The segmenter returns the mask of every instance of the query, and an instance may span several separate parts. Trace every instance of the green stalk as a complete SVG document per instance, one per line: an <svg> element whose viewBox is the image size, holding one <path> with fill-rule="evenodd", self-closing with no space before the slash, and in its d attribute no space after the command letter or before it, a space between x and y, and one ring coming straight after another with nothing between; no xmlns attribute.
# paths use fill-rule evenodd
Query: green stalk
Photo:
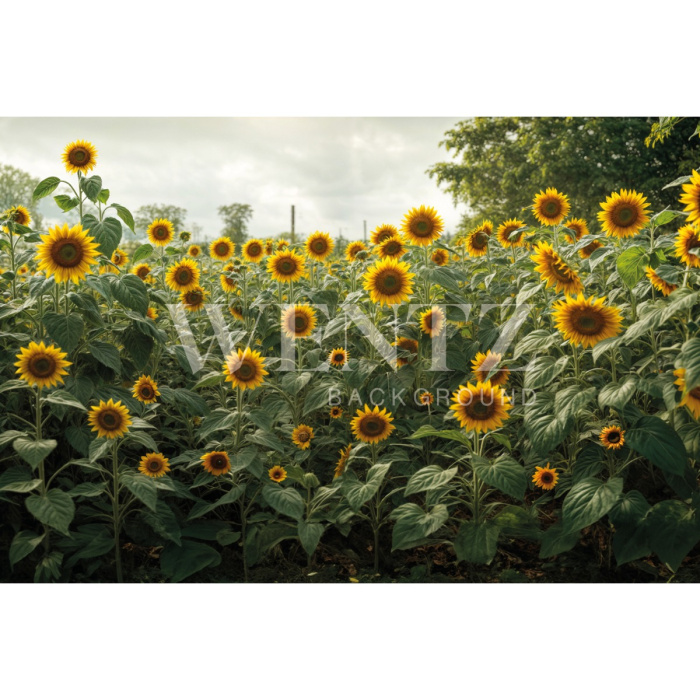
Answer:
<svg viewBox="0 0 700 700"><path fill-rule="evenodd" d="M121 556L120 543L120 531L121 527L119 505L119 486L118 463L118 442L115 438L113 445L112 453L113 499L112 498L113 512L114 546L117 580L118 583L123 583L123 577Z"/></svg>
<svg viewBox="0 0 700 700"><path fill-rule="evenodd" d="M42 439L42 421L41 398L41 388L37 386L35 398L35 420L36 440L39 441ZM39 475L41 481L40 488L41 495L45 496L47 492L46 477L43 458L39 463L38 467ZM45 554L48 554L50 549L50 532L47 524L42 524L44 533L43 543Z"/></svg>

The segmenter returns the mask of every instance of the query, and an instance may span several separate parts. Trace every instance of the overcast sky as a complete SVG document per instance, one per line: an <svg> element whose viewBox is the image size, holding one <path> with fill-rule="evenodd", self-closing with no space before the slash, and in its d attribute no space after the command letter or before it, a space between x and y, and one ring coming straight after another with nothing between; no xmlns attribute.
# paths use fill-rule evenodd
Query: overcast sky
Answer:
<svg viewBox="0 0 700 700"><path fill-rule="evenodd" d="M235 202L249 203L255 211L249 228L251 236L268 237L290 229L290 205L296 205L296 228L298 232L326 231L349 239L362 237L363 219L369 230L382 222L399 224L406 210L422 204L435 206L449 230L454 230L461 213L425 172L435 162L448 159L448 153L437 145L459 118L0 118L0 163L9 163L40 178L66 175L60 156L66 144L79 138L91 141L99 150L96 174L100 175L114 200L134 211L142 204L167 203L187 209L187 222L202 225L205 238L214 238L223 226L217 214L218 206ZM49 197L43 209L48 218L59 220L61 213Z"/></svg>

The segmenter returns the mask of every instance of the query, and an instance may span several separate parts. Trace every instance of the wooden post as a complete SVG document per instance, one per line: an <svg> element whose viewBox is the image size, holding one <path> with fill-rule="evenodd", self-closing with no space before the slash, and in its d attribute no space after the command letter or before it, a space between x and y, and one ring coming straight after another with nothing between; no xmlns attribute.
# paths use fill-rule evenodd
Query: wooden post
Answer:
<svg viewBox="0 0 700 700"><path fill-rule="evenodd" d="M291 243L295 245L295 205L291 205Z"/></svg>
<svg viewBox="0 0 700 700"><path fill-rule="evenodd" d="M365 244L367 241L367 224L366 220L363 220L363 237Z"/></svg>

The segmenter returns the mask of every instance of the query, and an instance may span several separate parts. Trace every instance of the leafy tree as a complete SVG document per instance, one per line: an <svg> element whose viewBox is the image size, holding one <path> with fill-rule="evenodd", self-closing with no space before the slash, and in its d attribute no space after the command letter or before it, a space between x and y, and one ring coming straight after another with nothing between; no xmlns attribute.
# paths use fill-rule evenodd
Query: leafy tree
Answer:
<svg viewBox="0 0 700 700"><path fill-rule="evenodd" d="M19 169L7 164L0 164L0 213L15 205L22 205L30 211L32 218L32 226L38 230L42 227L43 217L32 198L33 192L40 180Z"/></svg>
<svg viewBox="0 0 700 700"><path fill-rule="evenodd" d="M700 141L688 141L696 126L689 122L679 123L663 142L651 149L644 144L653 120L646 118L509 118L476 118L462 121L449 131L440 145L455 153L456 161L437 163L427 171L458 202L466 203L469 210L463 217L460 230L469 229L484 217L492 219L496 225L508 218L523 216L534 195L543 188L555 187L570 197L572 215L585 218L592 226L601 201L612 192L624 187L643 192L656 210L677 204L678 191L674 189L662 190L664 186L697 166L700 159Z"/></svg>
<svg viewBox="0 0 700 700"><path fill-rule="evenodd" d="M141 206L137 209L134 216L135 227L138 233L143 233L154 219L163 218L168 220L173 224L176 234L184 228L185 221L187 214L187 210L183 208L172 205L160 204L150 204Z"/></svg>
<svg viewBox="0 0 700 700"><path fill-rule="evenodd" d="M248 221L253 217L253 209L249 204L234 203L229 205L221 206L218 209L218 213L224 221L224 227L221 234L230 238L238 244L244 242L247 237L248 231Z"/></svg>

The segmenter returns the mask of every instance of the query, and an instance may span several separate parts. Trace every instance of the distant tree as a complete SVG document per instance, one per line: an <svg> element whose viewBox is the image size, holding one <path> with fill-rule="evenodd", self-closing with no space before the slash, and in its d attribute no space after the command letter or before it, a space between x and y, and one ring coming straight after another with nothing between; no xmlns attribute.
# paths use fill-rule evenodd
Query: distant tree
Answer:
<svg viewBox="0 0 700 700"><path fill-rule="evenodd" d="M176 236L183 229L187 213L186 209L172 205L160 204L150 204L139 207L134 214L135 227L138 233L144 233L149 225L156 219L161 218L167 219L173 224Z"/></svg>
<svg viewBox="0 0 700 700"><path fill-rule="evenodd" d="M32 217L32 227L38 230L42 226L43 218L32 198L33 191L40 181L24 171L7 164L0 164L0 214L11 206L22 205L28 209Z"/></svg>
<svg viewBox="0 0 700 700"><path fill-rule="evenodd" d="M253 217L253 209L249 204L234 203L229 205L221 206L218 209L218 213L224 221L224 227L221 232L223 235L228 237L238 244L244 242L247 237L248 231L248 221Z"/></svg>

